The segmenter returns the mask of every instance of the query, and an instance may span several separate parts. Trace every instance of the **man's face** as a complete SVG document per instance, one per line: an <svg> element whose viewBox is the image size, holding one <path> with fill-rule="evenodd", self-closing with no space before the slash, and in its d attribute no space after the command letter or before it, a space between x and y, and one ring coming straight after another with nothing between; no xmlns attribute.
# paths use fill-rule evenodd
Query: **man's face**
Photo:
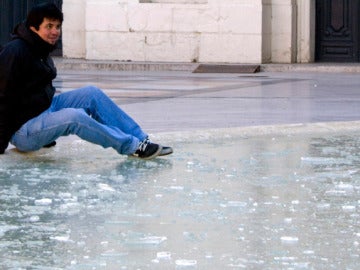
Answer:
<svg viewBox="0 0 360 270"><path fill-rule="evenodd" d="M55 45L59 38L61 33L61 22L58 20L44 18L43 22L39 25L39 30L36 30L35 27L31 26L30 29L34 32L38 34L44 41L52 45Z"/></svg>

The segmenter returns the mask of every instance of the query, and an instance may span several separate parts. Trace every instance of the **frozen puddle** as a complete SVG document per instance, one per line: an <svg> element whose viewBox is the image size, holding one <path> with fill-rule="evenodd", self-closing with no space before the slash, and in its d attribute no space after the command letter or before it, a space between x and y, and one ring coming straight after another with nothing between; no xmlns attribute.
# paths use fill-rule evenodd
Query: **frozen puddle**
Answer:
<svg viewBox="0 0 360 270"><path fill-rule="evenodd" d="M0 269L7 269L358 269L360 265L360 220L359 216L360 198L360 140L357 132L320 133L249 136L240 131L231 133L182 135L163 135L166 142L175 146L175 155L150 161L142 161L119 156L112 150L105 150L73 138L60 140L55 148L24 155L10 149L5 156L0 156Z"/></svg>

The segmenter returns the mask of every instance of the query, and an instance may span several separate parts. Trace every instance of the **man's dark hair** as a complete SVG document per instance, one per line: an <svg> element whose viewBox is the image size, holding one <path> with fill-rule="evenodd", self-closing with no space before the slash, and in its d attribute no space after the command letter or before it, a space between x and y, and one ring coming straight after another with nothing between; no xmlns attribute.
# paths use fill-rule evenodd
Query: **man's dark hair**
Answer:
<svg viewBox="0 0 360 270"><path fill-rule="evenodd" d="M29 11L26 21L26 26L28 27L33 26L37 30L39 30L39 27L45 18L57 20L59 20L62 24L63 20L63 14L60 9L58 9L56 5L52 3L47 3L45 4L41 4L34 7Z"/></svg>

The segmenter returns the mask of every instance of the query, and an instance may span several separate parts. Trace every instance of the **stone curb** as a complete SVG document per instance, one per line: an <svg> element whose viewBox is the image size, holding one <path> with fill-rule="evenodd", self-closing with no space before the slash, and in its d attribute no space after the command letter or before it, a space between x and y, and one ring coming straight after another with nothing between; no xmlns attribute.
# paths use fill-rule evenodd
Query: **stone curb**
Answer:
<svg viewBox="0 0 360 270"><path fill-rule="evenodd" d="M106 71L180 71L191 72L199 65L192 63L175 63L153 62L132 62L110 61L104 61L76 59L70 59L54 57L54 61L58 70L64 71L69 70L74 70L91 71L95 70Z"/></svg>
<svg viewBox="0 0 360 270"><path fill-rule="evenodd" d="M91 70L112 71L172 71L193 72L199 65L199 63L187 63L165 62L128 62L104 60L94 60L74 59L58 57L54 57L55 64L60 71L72 70L93 71ZM308 64L261 64L261 72L313 72L336 73L360 73L360 63L310 63Z"/></svg>

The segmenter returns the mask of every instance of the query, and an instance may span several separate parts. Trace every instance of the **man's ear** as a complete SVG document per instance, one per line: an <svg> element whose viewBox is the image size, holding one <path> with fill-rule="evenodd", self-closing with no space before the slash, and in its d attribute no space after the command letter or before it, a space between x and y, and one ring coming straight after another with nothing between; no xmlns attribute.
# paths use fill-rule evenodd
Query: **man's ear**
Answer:
<svg viewBox="0 0 360 270"><path fill-rule="evenodd" d="M32 32L37 32L36 28L34 26L30 26L30 30L34 31Z"/></svg>

